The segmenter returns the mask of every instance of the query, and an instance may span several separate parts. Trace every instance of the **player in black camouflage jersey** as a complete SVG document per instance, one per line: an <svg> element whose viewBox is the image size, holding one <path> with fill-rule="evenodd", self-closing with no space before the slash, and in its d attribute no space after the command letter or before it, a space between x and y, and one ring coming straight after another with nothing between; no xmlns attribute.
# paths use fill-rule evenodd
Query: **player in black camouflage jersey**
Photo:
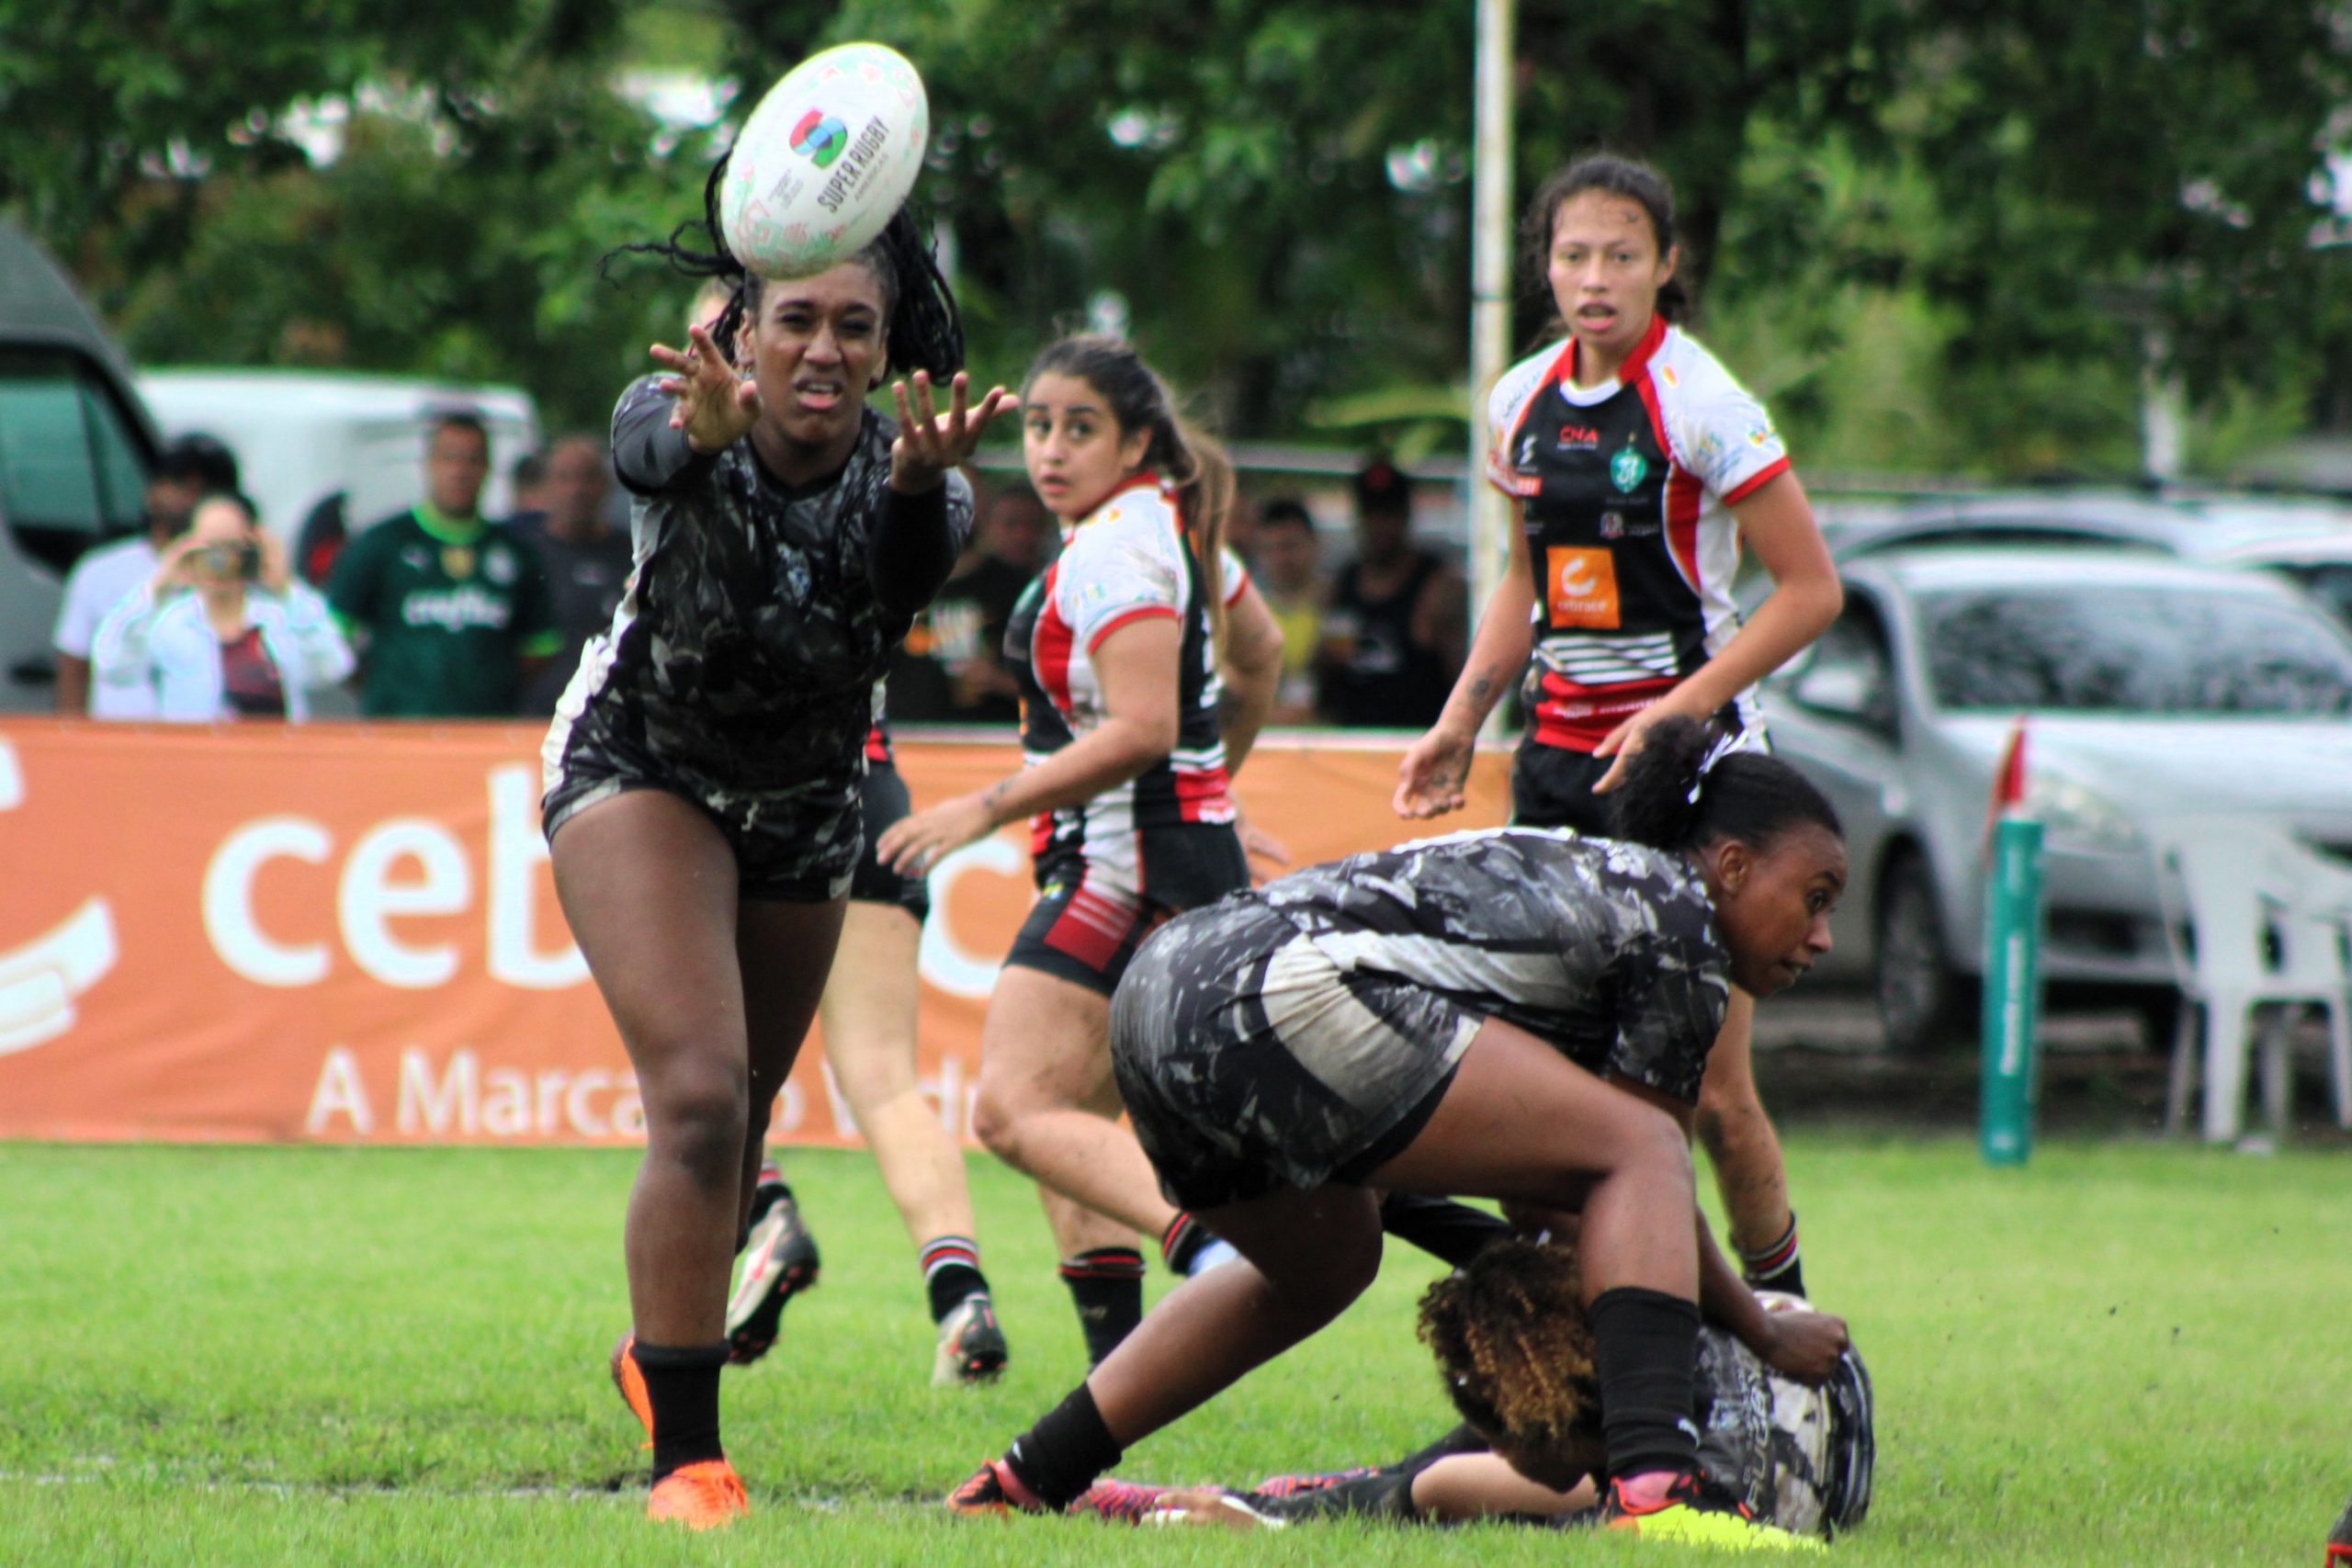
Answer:
<svg viewBox="0 0 2352 1568"><path fill-rule="evenodd" d="M1691 720L1656 725L1621 794L1618 841L1525 829L1466 834L1342 861L1175 918L1144 944L1114 999L1111 1053L1124 1100L1171 1201L1192 1207L1244 1260L1195 1278L1170 1297L1071 1395L949 1499L958 1511L1063 1509L1133 1444L1331 1321L1376 1274L1382 1244L1378 1190L1487 1197L1577 1213L1609 1478L1603 1510L1611 1524L1648 1538L1791 1549L1800 1539L1758 1524L1701 1481L1691 1409L1701 1307L1747 1342L1789 1339L1797 1371L1817 1382L1845 1346L1836 1319L1773 1328L1716 1249L1696 1202L1688 1138L1691 1106L1731 983L1762 995L1784 988L1829 948L1829 915L1846 883L1846 854L1835 810L1803 777L1777 759L1716 749Z"/></svg>
<svg viewBox="0 0 2352 1568"><path fill-rule="evenodd" d="M547 740L545 815L559 898L631 1057L645 1106L648 1147L629 1207L626 1243L634 1329L613 1352L614 1381L654 1440L652 1517L718 1525L749 1508L720 1440L718 1395L731 1257L742 1242L766 1121L810 1022L833 955L861 840L859 790L874 684L914 615L944 581L969 531L969 493L956 474L1005 395L999 388L971 406L952 304L911 221L902 212L875 245L823 273L792 281L745 276L725 254L667 253L740 278L736 305L682 350L655 346L665 374L632 384L615 412L615 469L633 497L634 571L612 627L589 642ZM897 424L865 407L891 367L915 372L894 390ZM953 374L950 409L935 413L929 378Z"/></svg>

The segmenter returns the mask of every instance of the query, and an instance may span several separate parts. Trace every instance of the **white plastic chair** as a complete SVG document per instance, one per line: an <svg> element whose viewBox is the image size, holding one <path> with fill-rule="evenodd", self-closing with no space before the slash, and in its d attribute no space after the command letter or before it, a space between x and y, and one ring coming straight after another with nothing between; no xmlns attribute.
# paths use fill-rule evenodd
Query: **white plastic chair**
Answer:
<svg viewBox="0 0 2352 1568"><path fill-rule="evenodd" d="M2204 1089L2201 1132L2208 1142L2231 1142L2242 1130L2249 1039L2258 1049L2265 1113L2274 1131L2284 1131L2290 1109L2292 1041L2301 1011L2314 1007L2326 1013L2335 1116L2339 1125L2352 1129L2352 875L2304 847L2270 822L2238 818L2190 818L2162 824L2157 830L2158 877L2183 1000L2167 1097L2166 1131L2182 1130L2198 1066L2200 1014ZM2256 1010L2263 1010L2259 1031L2254 1030Z"/></svg>

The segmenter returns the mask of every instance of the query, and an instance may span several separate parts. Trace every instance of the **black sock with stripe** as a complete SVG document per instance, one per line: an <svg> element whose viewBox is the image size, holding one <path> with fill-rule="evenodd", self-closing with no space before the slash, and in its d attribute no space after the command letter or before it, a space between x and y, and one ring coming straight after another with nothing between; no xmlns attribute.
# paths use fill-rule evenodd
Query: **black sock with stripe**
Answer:
<svg viewBox="0 0 2352 1568"><path fill-rule="evenodd" d="M924 1274L931 1313L935 1325L972 1295L988 1292L989 1285L980 1269L977 1244L970 1238L953 1235L938 1236L924 1244L920 1253L920 1265Z"/></svg>
<svg viewBox="0 0 2352 1568"><path fill-rule="evenodd" d="M1081 1325L1091 1365L1099 1364L1140 1322L1143 1313L1144 1260L1139 1250L1129 1247L1101 1247L1088 1250L1060 1263L1059 1273L1070 1292Z"/></svg>

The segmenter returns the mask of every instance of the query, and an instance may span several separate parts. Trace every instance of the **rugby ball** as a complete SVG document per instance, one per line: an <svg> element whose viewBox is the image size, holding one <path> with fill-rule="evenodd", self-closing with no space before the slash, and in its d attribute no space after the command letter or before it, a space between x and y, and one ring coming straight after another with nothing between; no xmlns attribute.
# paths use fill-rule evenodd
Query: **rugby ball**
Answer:
<svg viewBox="0 0 2352 1568"><path fill-rule="evenodd" d="M928 131L927 97L920 76L904 56L878 43L856 42L826 50L797 65L773 86L754 109L734 143L720 191L719 214L726 246L748 269L763 277L808 277L848 259L878 235L910 194L923 161Z"/></svg>

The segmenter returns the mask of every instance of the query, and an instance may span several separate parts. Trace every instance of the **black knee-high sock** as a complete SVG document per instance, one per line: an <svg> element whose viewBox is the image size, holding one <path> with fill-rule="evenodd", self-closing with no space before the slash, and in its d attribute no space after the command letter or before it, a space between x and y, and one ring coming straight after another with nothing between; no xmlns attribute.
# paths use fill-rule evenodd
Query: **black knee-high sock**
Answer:
<svg viewBox="0 0 2352 1568"><path fill-rule="evenodd" d="M719 1422L719 1381L729 1353L727 1343L697 1347L661 1347L639 1340L631 1352L642 1373L652 1409L654 1447L653 1479L657 1483L685 1464L724 1458Z"/></svg>
<svg viewBox="0 0 2352 1568"><path fill-rule="evenodd" d="M1458 1268L1465 1264L1487 1247L1513 1235L1511 1224L1497 1216L1450 1200L1399 1192L1387 1195L1379 1211L1384 1230Z"/></svg>
<svg viewBox="0 0 2352 1568"><path fill-rule="evenodd" d="M1139 1250L1128 1247L1104 1247L1087 1250L1061 1263L1058 1269L1072 1296L1086 1342L1091 1365L1100 1363L1142 1320L1144 1265Z"/></svg>
<svg viewBox="0 0 2352 1568"><path fill-rule="evenodd" d="M1621 1287L1602 1292L1589 1306L1588 1316L1595 1345L1604 1441L1611 1477L1622 1479L1650 1472L1691 1472L1697 1466L1694 1382L1699 1312L1694 1303L1645 1288Z"/></svg>
<svg viewBox="0 0 2352 1568"><path fill-rule="evenodd" d="M1062 1511L1118 1461L1122 1450L1102 1418L1090 1388L1084 1382L1012 1446L1004 1460L1021 1483L1052 1511Z"/></svg>

